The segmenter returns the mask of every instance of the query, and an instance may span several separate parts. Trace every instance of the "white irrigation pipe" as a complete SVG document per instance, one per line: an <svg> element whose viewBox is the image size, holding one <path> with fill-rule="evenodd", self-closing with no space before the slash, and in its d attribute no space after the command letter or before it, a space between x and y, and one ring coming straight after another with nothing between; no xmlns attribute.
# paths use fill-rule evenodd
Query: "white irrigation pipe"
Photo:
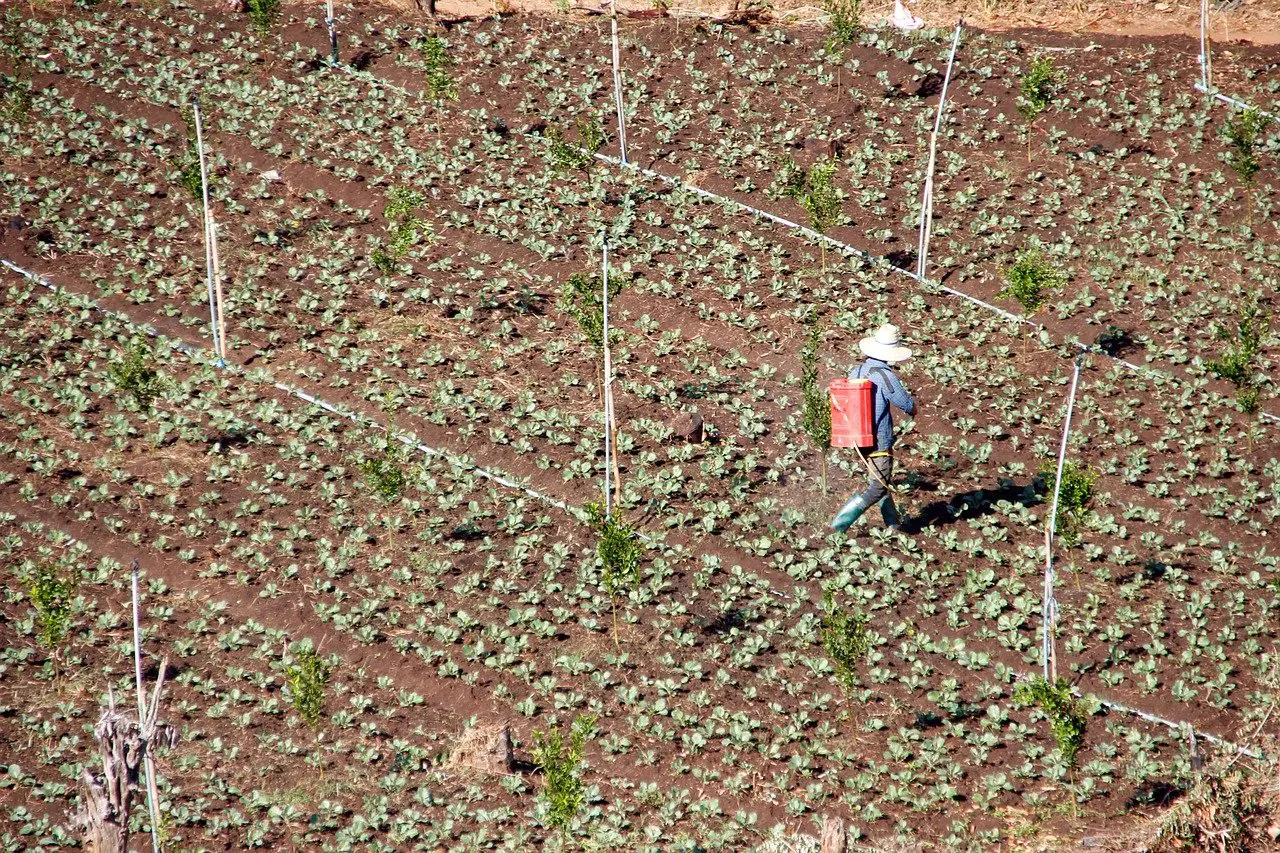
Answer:
<svg viewBox="0 0 1280 853"><path fill-rule="evenodd" d="M1080 371L1080 356L1074 360L1072 377L1067 404L1052 501L1045 532L1045 562L1042 604L1042 665L1044 677L1048 680L1055 681L1057 677L1056 654L1054 636L1057 620L1057 603L1054 594L1055 581L1052 554L1052 543L1056 528L1056 520L1074 405Z"/></svg>
<svg viewBox="0 0 1280 853"><path fill-rule="evenodd" d="M339 61L339 49L333 0L326 0L326 18L325 22L327 26L331 49L331 55L330 60L331 64L336 66Z"/></svg>
<svg viewBox="0 0 1280 853"><path fill-rule="evenodd" d="M398 442L425 455L437 457L501 486L519 491L564 511L578 519L584 518L581 510L553 497L524 485L508 476L482 468L466 457L419 442L410 434L391 432L388 427L369 417L347 410L288 384L276 381L262 370L257 372L267 378L259 378L235 364L217 362L216 353L212 359L199 347L162 335L152 327L135 322L128 314L102 307L91 300L87 300L92 308L105 315L142 330L147 335L161 341L195 361L211 363L254 382L261 382L353 423L387 433ZM42 276L0 257L1 265L56 293L73 294Z"/></svg>
<svg viewBox="0 0 1280 853"><path fill-rule="evenodd" d="M612 495L610 475L613 454L615 450L612 446L612 411L611 388L612 370L609 337L609 267L608 240L606 234L603 241L602 280L602 350L603 360L602 383L602 400L604 408L604 438L605 458L604 489L605 519L611 518L612 508Z"/></svg>
<svg viewBox="0 0 1280 853"><path fill-rule="evenodd" d="M134 558L131 567L131 582L135 683L136 683L139 732L146 738L146 725L147 715L145 693L143 685L141 654L141 622L140 617L139 562ZM159 835L159 812L158 793L155 780L155 769L150 743L144 742L143 751L148 807L151 820L151 836L153 844L153 853L160 853Z"/></svg>
<svg viewBox="0 0 1280 853"><path fill-rule="evenodd" d="M1253 107L1245 102L1218 92L1213 84L1212 78L1210 0L1200 0L1200 48L1199 63L1202 77L1194 89L1234 108L1242 110L1255 109L1257 113L1273 119L1277 117L1271 112Z"/></svg>
<svg viewBox="0 0 1280 853"><path fill-rule="evenodd" d="M612 63L618 131L620 158L624 164L628 162L623 95L620 61L619 32L617 6L617 0L612 0L611 5Z"/></svg>
<svg viewBox="0 0 1280 853"><path fill-rule="evenodd" d="M963 18L957 24L937 109L934 128L930 137L928 162L922 195L921 214L918 243L916 276L923 280L926 274L929 241L931 237L934 177L938 137L940 132L945 108L946 97L963 26Z"/></svg>
<svg viewBox="0 0 1280 853"><path fill-rule="evenodd" d="M223 352L219 339L219 309L214 280L216 276L213 241L210 225L211 217L207 168L204 151L202 121L198 96L191 102L196 132L197 155L200 167L206 261L206 274L211 323L211 335L213 343L213 350L217 353Z"/></svg>
<svg viewBox="0 0 1280 853"><path fill-rule="evenodd" d="M523 485L507 477L481 468L472 462L449 451L434 448L418 442L411 436L393 433L390 437L424 454L441 458L506 488L517 490L558 508L579 520L584 520L584 512L565 502ZM387 427L370 418L349 412L297 388L267 379L273 387L337 416L358 424L389 432ZM1197 730L1188 723L1171 721L1093 694L1103 706L1130 714L1177 731ZM56 293L68 292L38 274L30 271L6 259L0 258L1 265ZM153 328L137 324L127 314L103 308L91 300L87 300L95 310L139 328L152 337L161 337ZM1225 739L1199 731L1201 737L1216 744L1233 747L1251 757L1258 758L1262 755L1258 750L1245 746L1236 747ZM202 351L198 348L180 341L168 340L169 345L196 361L201 359ZM776 597L798 600L796 596L787 594L770 586L765 589ZM252 381L259 381L236 365L228 365L226 369L243 375ZM655 537L637 530L638 537L650 543L657 541ZM1073 687L1073 692L1080 696L1078 689Z"/></svg>
<svg viewBox="0 0 1280 853"><path fill-rule="evenodd" d="M825 241L828 245L899 274L904 275L926 286L935 286L942 292L969 302L1012 322L1039 330L1046 330L1042 324L1012 313L964 292L930 280L916 273L897 266L891 262L787 219L728 197L717 194L647 168L596 152L595 157L599 161L626 168L710 200L748 212L757 217L798 232L815 241ZM1182 381L1173 373L1137 364L1077 343L1078 350L1093 352L1135 372L1176 382ZM343 66L334 66L337 70L413 99L421 99L421 95L381 79L372 74ZM1280 424L1280 416L1260 411L1259 418ZM1239 104L1231 99L1224 100Z"/></svg>

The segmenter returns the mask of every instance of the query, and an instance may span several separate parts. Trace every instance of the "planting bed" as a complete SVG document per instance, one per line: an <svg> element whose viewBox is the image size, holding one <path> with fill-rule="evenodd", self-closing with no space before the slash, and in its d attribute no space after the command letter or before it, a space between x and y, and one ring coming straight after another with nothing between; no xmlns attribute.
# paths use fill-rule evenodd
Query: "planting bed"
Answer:
<svg viewBox="0 0 1280 853"><path fill-rule="evenodd" d="M48 278L59 294L7 271L2 314L6 553L5 741L16 746L1 801L14 827L3 844L70 843L64 824L104 686L126 693L131 666L123 566L136 555L148 574L148 656L170 655L176 681L165 710L185 736L159 760L169 839L186 850L277 844L329 849L525 849L544 844L660 849L757 847L775 826L809 829L823 815L843 815L859 838L912 838L946 850L1079 837L1158 804L1192 777L1186 734L1116 711L1104 698L1226 737L1250 737L1274 700L1276 427L1245 413L1208 368L1247 296L1274 306L1274 135L1266 135L1251 203L1221 160L1223 113L1192 93L1191 45L966 37L940 149L932 277L992 301L1002 268L1033 234L1072 272L1033 331L924 284L670 185L603 162L557 163L556 133L578 141L580 119L611 125L607 26L554 19L461 21L445 32L457 99L433 98L419 30L372 11L344 11L345 49L362 70L348 75L315 60L326 41L318 21L292 20L264 38L241 19L174 3L145 10L108 4L24 22L36 96L27 120L0 123L5 258ZM631 158L643 166L793 219L804 215L774 184L783 162L837 155L848 223L830 235L911 267L919 184L950 35L865 35L835 63L817 33L627 22L623 44ZM889 319L906 329L920 355L903 373L922 408L900 442L901 502L916 521L905 536L867 526L847 539L824 526L859 474L848 453L832 453L828 492L800 418L799 353L815 315L824 326L822 378L846 371L862 333ZM1125 356L1172 375L1123 368L1100 352L1085 355L1069 457L1098 476L1078 544L1058 553L1058 667L1085 696L1089 728L1074 767L1058 755L1043 714L1014 701L1015 682L1038 669L1045 488L1038 467L1056 455L1075 346L1114 325ZM558 298L571 275L598 271L604 233L622 286L612 315L622 514L646 536L641 583L611 602L581 508L599 498L604 469L599 358ZM227 295L228 368L170 344L207 345L201 207L180 181L188 139L180 109L201 91ZM564 833L551 828L530 757L534 731L565 727L583 713L596 719L586 758L587 805ZM48 562L80 580L72 634L52 652L36 643L26 575ZM286 645L309 642L333 657L324 718L308 727L282 693ZM824 592L867 615L872 650L844 685L819 638ZM1021 66L1047 44L1066 72L1061 101L1023 141L1014 107ZM507 776L460 767L450 746L463 731L510 722L519 761ZM133 406L108 373L147 326L163 387L153 412ZM1238 97L1272 98L1273 58L1248 48L1216 72ZM398 187L417 192L415 239L401 257L379 265L403 219L386 210ZM407 477L397 496L379 497L365 469L386 462ZM694 411L709 425L705 441L686 442L673 424ZM388 445L376 421L442 452ZM475 465L516 480L571 509L486 478ZM1255 370L1272 371L1275 337L1264 335ZM321 397L353 418L311 405L293 391Z"/></svg>

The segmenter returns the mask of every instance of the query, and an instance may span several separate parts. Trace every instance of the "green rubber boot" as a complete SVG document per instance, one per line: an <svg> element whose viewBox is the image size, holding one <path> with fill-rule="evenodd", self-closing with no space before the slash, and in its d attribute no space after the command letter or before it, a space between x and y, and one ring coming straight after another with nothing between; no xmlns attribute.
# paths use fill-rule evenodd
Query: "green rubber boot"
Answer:
<svg viewBox="0 0 1280 853"><path fill-rule="evenodd" d="M853 497L843 506L830 525L835 530L844 532L865 513L869 506L862 499L860 495Z"/></svg>
<svg viewBox="0 0 1280 853"><path fill-rule="evenodd" d="M886 496L880 503L881 512L884 523L887 528L896 532L901 532L901 518L897 509L896 504L891 496Z"/></svg>

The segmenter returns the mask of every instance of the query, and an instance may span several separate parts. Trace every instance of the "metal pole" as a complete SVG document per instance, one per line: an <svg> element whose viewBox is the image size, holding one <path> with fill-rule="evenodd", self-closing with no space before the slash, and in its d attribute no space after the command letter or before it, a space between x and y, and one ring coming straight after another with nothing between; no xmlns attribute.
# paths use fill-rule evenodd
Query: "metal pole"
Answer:
<svg viewBox="0 0 1280 853"><path fill-rule="evenodd" d="M602 285L603 375L604 428L605 436L605 506L606 518L610 518L612 510L612 496L610 476L613 450L612 446L611 389L611 364L609 340L609 269L607 233L603 240Z"/></svg>
<svg viewBox="0 0 1280 853"><path fill-rule="evenodd" d="M151 819L151 831L154 853L159 853L160 849L158 837L159 818L154 773L154 766L150 753L150 743L145 741L151 734L146 730L147 710L142 675L139 578L140 569L138 561L134 559L131 565L131 579L135 680L137 695L138 719L139 732L144 738L144 759L146 775L148 807Z"/></svg>
<svg viewBox="0 0 1280 853"><path fill-rule="evenodd" d="M339 61L339 49L333 0L327 0L327 6L326 25L327 25L331 49L331 64L336 66Z"/></svg>
<svg viewBox="0 0 1280 853"><path fill-rule="evenodd" d="M947 93L963 25L963 18L957 24L936 114L934 128L930 138L929 156L923 192L917 256L917 276L922 279L925 277L929 242L931 234L933 191L937 144L943 118Z"/></svg>
<svg viewBox="0 0 1280 853"><path fill-rule="evenodd" d="M1044 677L1048 680L1056 680L1057 675L1055 646L1053 640L1053 629L1056 625L1057 605L1054 595L1054 571L1052 557L1052 543L1056 528L1056 517L1076 393L1079 379L1080 361L1079 356L1074 360L1073 371L1057 467L1053 497L1045 535L1045 568L1042 604L1042 660Z"/></svg>
<svg viewBox="0 0 1280 853"><path fill-rule="evenodd" d="M611 7L612 57L619 144L621 162L625 165L628 161L623 98L620 64L618 18L616 0L612 0Z"/></svg>
<svg viewBox="0 0 1280 853"><path fill-rule="evenodd" d="M202 120L198 96L192 103L192 108L196 131L197 152L201 171L204 228L206 249L206 273L211 322L211 334L213 342L213 351L221 356L222 348L219 341L218 310L216 293L214 281L215 271L214 251L210 226L211 219L207 167L203 144Z"/></svg>

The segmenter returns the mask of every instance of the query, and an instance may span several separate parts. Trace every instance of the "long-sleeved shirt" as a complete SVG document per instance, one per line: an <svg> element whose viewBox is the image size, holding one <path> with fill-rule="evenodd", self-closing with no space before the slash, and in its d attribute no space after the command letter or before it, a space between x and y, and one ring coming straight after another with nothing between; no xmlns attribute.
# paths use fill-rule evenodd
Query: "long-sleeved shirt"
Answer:
<svg viewBox="0 0 1280 853"><path fill-rule="evenodd" d="M873 451L891 451L895 441L891 405L896 406L909 416L914 416L916 408L915 402L889 364L879 359L868 358L865 362L853 369L848 378L869 378L875 384L873 425L876 439Z"/></svg>

